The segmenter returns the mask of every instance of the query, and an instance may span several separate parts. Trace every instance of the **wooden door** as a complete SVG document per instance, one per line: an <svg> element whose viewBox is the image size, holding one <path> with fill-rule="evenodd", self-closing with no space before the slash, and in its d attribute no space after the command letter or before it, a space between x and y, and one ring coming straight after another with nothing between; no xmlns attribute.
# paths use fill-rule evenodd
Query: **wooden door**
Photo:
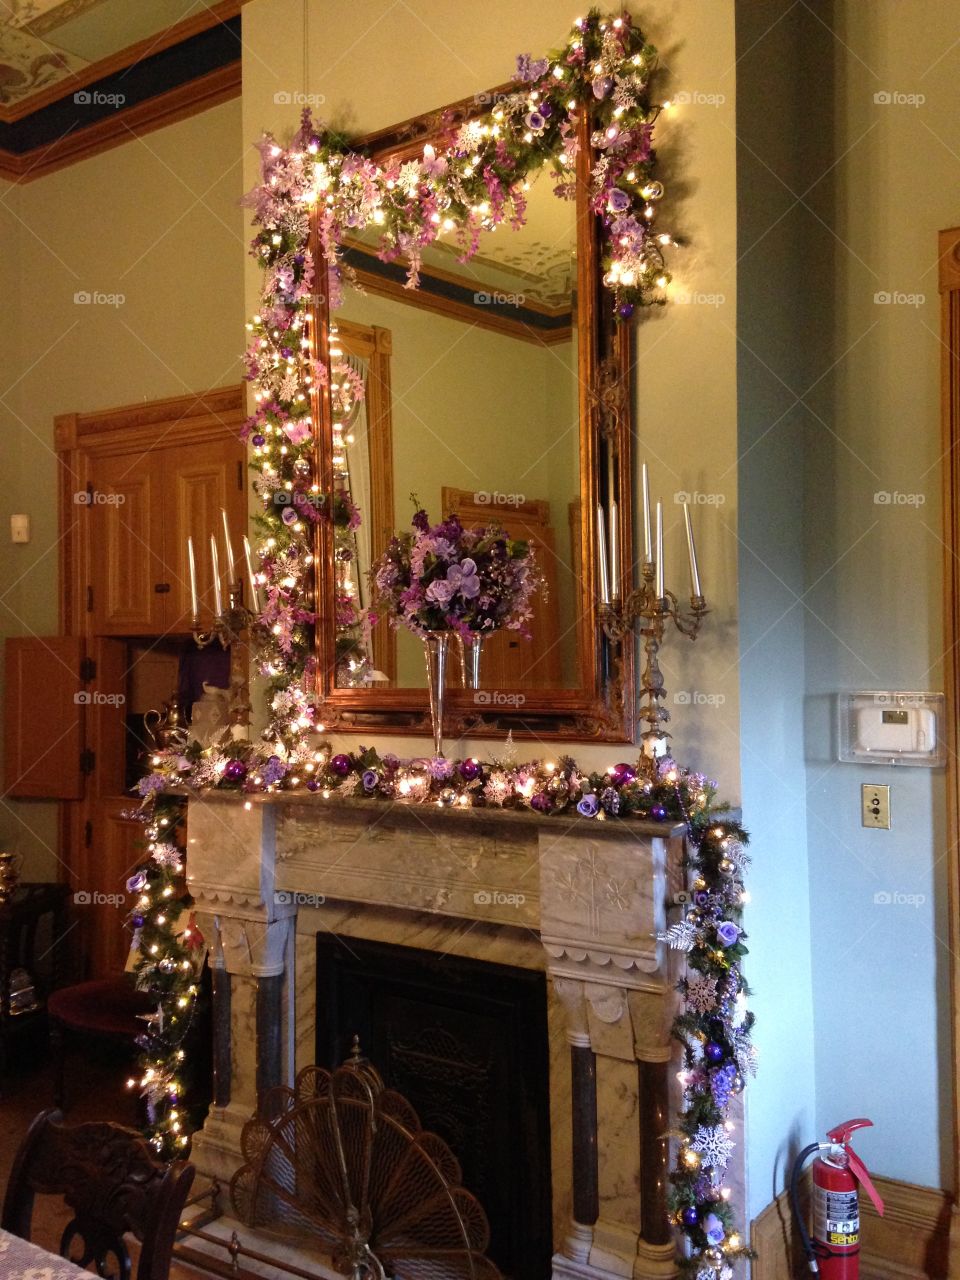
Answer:
<svg viewBox="0 0 960 1280"><path fill-rule="evenodd" d="M98 456L93 459L91 488L77 518L86 521L92 550L91 561L93 630L98 635L161 634L164 628L165 596L169 591L170 575L162 551L163 516L161 470L163 452L140 448L127 452Z"/></svg>
<svg viewBox="0 0 960 1280"><path fill-rule="evenodd" d="M163 555L172 589L166 597L165 631L186 632L191 629L191 607L187 547L188 535L193 538L196 559L201 623L213 617L212 569L210 535L217 536L223 594L226 602L229 566L225 561L221 512L226 509L234 554L237 558L234 577L245 578L241 537L247 531L246 464L245 446L242 442L223 439L197 443L186 449L163 449Z"/></svg>
<svg viewBox="0 0 960 1280"><path fill-rule="evenodd" d="M65 799L79 799L83 794L82 753L84 745L84 713L91 694L83 688L81 668L85 646L82 637L28 637L9 637L5 644L4 744L5 792L8 797Z"/></svg>
<svg viewBox="0 0 960 1280"><path fill-rule="evenodd" d="M487 525L495 518L511 538L528 540L533 548L547 589L534 600L529 640L515 631L501 630L484 641L481 683L488 689L514 689L557 688L561 683L561 657L557 600L557 557L548 501L532 499L507 510L496 509L492 517L490 506L475 503L473 493L443 486L442 505L445 514L456 512L465 527Z"/></svg>

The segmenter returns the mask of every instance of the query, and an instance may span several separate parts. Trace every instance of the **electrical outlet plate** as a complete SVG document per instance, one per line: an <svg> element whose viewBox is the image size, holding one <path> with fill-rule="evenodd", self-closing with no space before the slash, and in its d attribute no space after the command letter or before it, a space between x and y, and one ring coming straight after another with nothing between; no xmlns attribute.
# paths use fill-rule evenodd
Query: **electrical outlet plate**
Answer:
<svg viewBox="0 0 960 1280"><path fill-rule="evenodd" d="M865 691L840 694L838 698L838 731L839 761L847 762L935 767L945 764L946 757L944 732L945 700L942 693L924 692Z"/></svg>
<svg viewBox="0 0 960 1280"><path fill-rule="evenodd" d="M891 829L890 794L890 786L883 784L862 784L861 791L862 825L867 828L880 829Z"/></svg>

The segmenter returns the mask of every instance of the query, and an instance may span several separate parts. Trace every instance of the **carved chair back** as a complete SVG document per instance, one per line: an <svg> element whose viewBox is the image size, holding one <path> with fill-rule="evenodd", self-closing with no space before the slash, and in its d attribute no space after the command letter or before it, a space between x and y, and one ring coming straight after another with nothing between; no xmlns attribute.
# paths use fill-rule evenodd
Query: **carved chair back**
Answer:
<svg viewBox="0 0 960 1280"><path fill-rule="evenodd" d="M16 1156L4 1200L0 1227L29 1241L35 1194L61 1195L74 1214L61 1236L59 1253L82 1268L94 1264L98 1275L116 1280L130 1280L133 1266L125 1237L131 1234L140 1244L136 1280L166 1280L179 1219L194 1178L195 1169L181 1160L168 1165L156 1158L149 1145L135 1130L105 1121L63 1126L60 1112L48 1109L35 1118Z"/></svg>

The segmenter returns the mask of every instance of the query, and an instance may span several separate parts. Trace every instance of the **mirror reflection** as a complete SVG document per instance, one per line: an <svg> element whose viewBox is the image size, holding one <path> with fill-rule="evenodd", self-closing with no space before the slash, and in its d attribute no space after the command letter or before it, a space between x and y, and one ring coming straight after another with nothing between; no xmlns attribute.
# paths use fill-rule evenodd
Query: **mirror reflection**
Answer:
<svg viewBox="0 0 960 1280"><path fill-rule="evenodd" d="M576 688L582 684L578 634L580 530L580 430L577 331L575 203L556 196L548 176L530 184L526 223L515 230L505 224L483 235L477 255L467 260L451 235L424 250L419 289L406 287L406 267L379 260L372 235L346 244L343 300L332 329L333 451L337 573L337 687L425 688L424 648L417 636L370 617L369 569L396 530L409 528L415 497L434 522L455 513L466 528L499 523L510 538L530 540L547 587L536 599L529 640L514 631L497 632L485 642L480 684L485 690Z"/></svg>

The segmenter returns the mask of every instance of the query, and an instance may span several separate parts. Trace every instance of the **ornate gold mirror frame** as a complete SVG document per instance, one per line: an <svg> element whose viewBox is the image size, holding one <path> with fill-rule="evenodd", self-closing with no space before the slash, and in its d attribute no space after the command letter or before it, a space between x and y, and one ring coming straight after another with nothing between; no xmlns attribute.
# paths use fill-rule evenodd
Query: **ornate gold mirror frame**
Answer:
<svg viewBox="0 0 960 1280"><path fill-rule="evenodd" d="M470 690L448 690L447 735L501 736L509 730L518 738L632 741L635 728L635 653L632 635L621 641L606 636L598 624L597 539L597 503L617 502L619 514L618 562L626 593L634 566L631 325L619 322L601 274L601 223L591 207L591 173L597 158L586 113L581 110L577 120L576 195L577 313L580 440L580 534L578 562L580 585L577 626L579 685L575 688L524 690L522 706L478 706ZM317 525L316 678L324 725L339 730L429 733L430 723L427 689L339 688L336 683L335 582L333 567L333 528L328 521ZM456 127L489 111L485 105L516 86L502 86L365 137L354 144L377 162L421 158L425 144L437 145ZM322 492L333 487L332 410L329 386L314 388L312 410L317 429L316 473ZM312 314L317 359L329 367L330 310L325 294L314 299ZM316 212L311 218L311 251L316 262L324 261ZM383 549L381 530L374 529L374 556Z"/></svg>

